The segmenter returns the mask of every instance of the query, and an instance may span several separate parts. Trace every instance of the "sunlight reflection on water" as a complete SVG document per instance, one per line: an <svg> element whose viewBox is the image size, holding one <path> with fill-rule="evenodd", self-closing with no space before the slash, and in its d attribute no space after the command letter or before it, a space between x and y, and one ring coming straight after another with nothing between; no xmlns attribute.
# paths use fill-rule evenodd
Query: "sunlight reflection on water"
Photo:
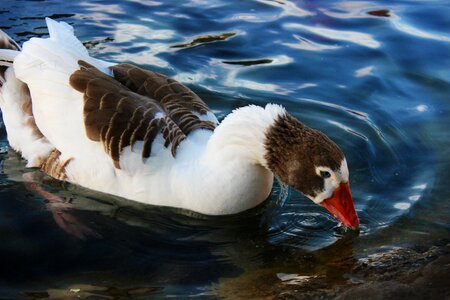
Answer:
<svg viewBox="0 0 450 300"><path fill-rule="evenodd" d="M276 184L271 201L242 215L212 218L184 211L139 205L126 200L59 183L39 175L37 180L48 190L75 207L65 212L98 232L104 238L79 241L57 227L42 198L24 191L23 181L24 163L7 147L6 133L0 120L0 230L2 234L1 257L8 258L0 272L14 286L24 282L56 281L77 282L79 270L93 281L103 278L115 285L151 282L165 288L163 294L184 297L201 294L213 282L253 270L264 272L271 266L283 266L283 272L274 269L268 277L293 282L322 269L330 270L328 254L342 251L357 255L367 250L365 241L378 241L384 245L392 241L385 238L393 232L428 236L444 227L449 207L436 204L446 196L446 186L442 183L448 163L448 99L450 77L448 71L449 36L447 31L448 20L444 1L418 3L377 1L300 2L290 1L192 1L143 1L132 0L117 2L99 1L50 1L41 6L31 1L3 1L0 5L0 26L21 43L31 37L46 35L43 17L50 15L73 24L80 39L90 45L89 51L96 57L119 62L131 62L171 76L187 84L205 100L221 119L234 108L249 104L265 105L268 101L281 104L308 125L325 132L344 149L349 164L352 192L361 222L361 231L358 237L353 236L319 206L293 191L286 197ZM215 37L202 42L204 36Z"/></svg>

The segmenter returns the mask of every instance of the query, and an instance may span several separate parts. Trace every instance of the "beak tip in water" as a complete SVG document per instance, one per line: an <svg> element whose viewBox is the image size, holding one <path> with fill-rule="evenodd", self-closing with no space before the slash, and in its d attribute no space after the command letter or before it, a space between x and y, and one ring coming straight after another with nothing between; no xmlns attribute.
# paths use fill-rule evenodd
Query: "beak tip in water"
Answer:
<svg viewBox="0 0 450 300"><path fill-rule="evenodd" d="M348 228L355 231L359 231L359 227L360 223L358 216L356 212L350 190L349 183L343 183L336 189L331 197L323 201L321 204L334 216Z"/></svg>

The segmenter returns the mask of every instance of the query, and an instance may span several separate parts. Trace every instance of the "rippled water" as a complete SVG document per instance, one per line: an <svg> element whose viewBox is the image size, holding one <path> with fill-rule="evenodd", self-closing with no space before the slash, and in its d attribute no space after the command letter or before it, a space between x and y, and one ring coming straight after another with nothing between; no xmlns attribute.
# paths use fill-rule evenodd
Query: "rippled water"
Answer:
<svg viewBox="0 0 450 300"><path fill-rule="evenodd" d="M447 1L376 1L226 1L222 0L160 1L16 1L0 2L0 27L20 42L47 34L43 18L48 16L68 22L76 27L76 33L95 57L120 62L131 62L173 77L188 85L206 101L221 119L234 108L252 103L261 105L271 102L282 104L293 114L310 126L324 131L343 148L349 165L351 185L362 228L359 237L347 232L320 207L293 191L287 192L276 186L270 200L249 212L234 216L212 218L166 208L146 206L54 181L33 170L25 170L23 161L7 147L6 134L0 119L0 298L49 296L59 298L81 289L85 296L189 296L226 295L229 289L267 288L281 280L275 275L289 273L326 276L331 284L345 280L346 267L335 267L341 257L355 257L374 247L395 245L448 236L450 206L448 200L449 135L450 55L450 10ZM32 172L45 189L71 203L68 209L56 208L25 188L22 177L24 172ZM48 294L34 294L29 291L44 291Z"/></svg>

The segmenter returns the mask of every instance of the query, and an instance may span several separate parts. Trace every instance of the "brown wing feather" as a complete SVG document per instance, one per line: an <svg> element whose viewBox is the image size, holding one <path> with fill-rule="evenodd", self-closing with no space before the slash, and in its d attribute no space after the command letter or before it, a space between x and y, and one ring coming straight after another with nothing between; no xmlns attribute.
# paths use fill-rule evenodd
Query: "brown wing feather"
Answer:
<svg viewBox="0 0 450 300"><path fill-rule="evenodd" d="M139 68L135 66L127 64L120 64L112 67L115 79L133 91L156 100L161 106L168 116L178 125L183 117L189 117L197 119L198 128L214 130L215 124L210 122L201 121L192 111L202 115L210 111L205 103L193 92L189 88L174 80L161 74ZM188 134L192 129L188 127L181 127L182 131Z"/></svg>
<svg viewBox="0 0 450 300"><path fill-rule="evenodd" d="M116 167L120 168L119 161L122 150L128 146L132 146L138 141L143 141L142 158L148 158L151 154L152 144L157 135L161 133L164 139L164 147L171 145L171 153L175 157L177 148L190 132L196 129L203 129L214 130L216 125L212 122L201 120L196 114L206 114L209 110L205 103L194 93L178 82L163 75L126 64L118 65L111 67L114 77L109 76L84 61L79 61L80 69L73 73L70 78L71 86L84 94L84 120L87 137L92 140L102 142L105 150L111 157ZM156 113L161 113L163 117L155 118Z"/></svg>
<svg viewBox="0 0 450 300"><path fill-rule="evenodd" d="M68 164L72 159L71 158L64 161L60 160L61 152L55 149L48 156L44 161L41 166L41 170L54 178L58 179L59 180L66 180L67 178L66 172L65 169Z"/></svg>

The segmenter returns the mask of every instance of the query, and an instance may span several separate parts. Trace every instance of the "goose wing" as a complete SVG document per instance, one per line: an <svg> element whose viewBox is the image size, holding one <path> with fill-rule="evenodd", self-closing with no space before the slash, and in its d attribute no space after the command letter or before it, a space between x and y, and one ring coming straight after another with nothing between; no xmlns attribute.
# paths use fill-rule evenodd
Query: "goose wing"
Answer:
<svg viewBox="0 0 450 300"><path fill-rule="evenodd" d="M162 134L165 148L171 146L171 153L175 158L178 145L193 131L197 129L214 130L217 124L217 119L211 117L212 113L207 106L198 96L185 86L178 82L161 74L143 69L129 64L120 64L111 66L113 77L102 72L95 67L83 61L79 61L80 69L74 72L70 77L70 85L83 94L84 102L83 110L86 135L91 140L101 142L117 168L120 168L120 154L125 147L134 145L138 141L143 141L142 154L143 160L151 155L152 143L158 134Z"/></svg>

